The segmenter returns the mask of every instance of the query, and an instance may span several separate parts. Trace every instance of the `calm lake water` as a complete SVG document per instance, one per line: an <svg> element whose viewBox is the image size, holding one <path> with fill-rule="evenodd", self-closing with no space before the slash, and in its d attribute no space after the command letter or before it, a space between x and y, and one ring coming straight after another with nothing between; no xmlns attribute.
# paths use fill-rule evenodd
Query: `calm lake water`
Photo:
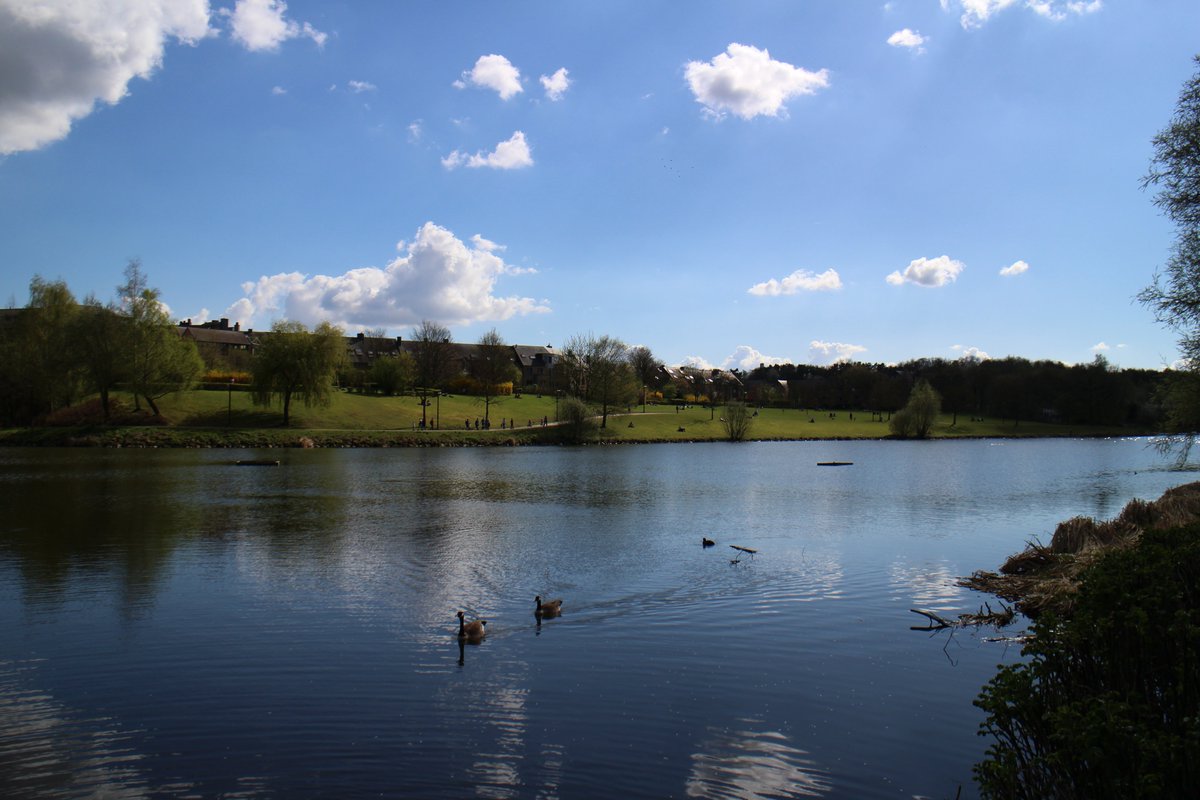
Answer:
<svg viewBox="0 0 1200 800"><path fill-rule="evenodd" d="M748 443L521 449L206 451L0 449L0 797L394 797L449 798L732 797L945 798L976 796L970 769L986 748L972 700L998 664L1020 658L1018 647L984 641L993 632L920 633L912 606L965 613L989 598L954 586L955 577L994 567L1034 536L1047 542L1057 522L1079 514L1111 518L1131 497L1152 498L1196 475L1174 471L1141 440ZM457 609L490 621L482 645L458 645ZM536 624L534 594L564 598L563 616ZM236 467L236 458L281 458L280 467ZM734 565L731 543L759 550ZM853 467L818 467L825 460L854 461Z"/></svg>

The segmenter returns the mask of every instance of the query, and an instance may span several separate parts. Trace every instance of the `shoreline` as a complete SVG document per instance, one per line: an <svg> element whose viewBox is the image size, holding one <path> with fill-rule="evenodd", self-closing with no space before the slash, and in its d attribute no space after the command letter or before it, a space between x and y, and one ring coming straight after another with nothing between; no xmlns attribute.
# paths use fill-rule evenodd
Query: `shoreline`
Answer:
<svg viewBox="0 0 1200 800"><path fill-rule="evenodd" d="M393 430L249 428L239 429L150 426L104 428L96 426L77 428L29 428L0 430L0 447L67 447L213 449L300 449L490 447L605 446L729 442L726 437L689 437L679 438L631 437L624 433L581 443L566 443L554 426L482 432L449 430L416 432ZM746 438L745 442L799 442L914 441L938 442L992 440L1149 438L1166 435L1161 432L1137 431L1098 433L1052 433L935 435L923 440L898 438L893 436L815 436Z"/></svg>

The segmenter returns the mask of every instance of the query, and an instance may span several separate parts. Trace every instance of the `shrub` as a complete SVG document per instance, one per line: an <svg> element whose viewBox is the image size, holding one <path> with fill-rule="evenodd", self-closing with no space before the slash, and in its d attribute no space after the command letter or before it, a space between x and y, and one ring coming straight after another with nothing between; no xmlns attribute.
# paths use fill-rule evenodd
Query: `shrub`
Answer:
<svg viewBox="0 0 1200 800"><path fill-rule="evenodd" d="M1144 532L1137 546L1109 551L1084 573L1074 612L1066 621L1048 615L1034 623L1035 639L1025 647L1029 662L1004 667L984 688L976 704L988 714L980 733L995 737L985 760L974 768L984 798L1188 797L1200 783L1200 523L1182 527Z"/></svg>
<svg viewBox="0 0 1200 800"><path fill-rule="evenodd" d="M595 437L598 427L591 408L582 401L574 397L565 397L561 403L560 408L561 433L564 441L577 444L582 443Z"/></svg>

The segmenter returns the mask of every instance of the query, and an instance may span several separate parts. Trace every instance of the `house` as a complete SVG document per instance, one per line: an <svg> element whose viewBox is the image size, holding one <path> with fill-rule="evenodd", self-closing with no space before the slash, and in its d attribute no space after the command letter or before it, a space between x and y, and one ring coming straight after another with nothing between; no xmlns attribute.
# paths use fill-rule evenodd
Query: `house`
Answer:
<svg viewBox="0 0 1200 800"><path fill-rule="evenodd" d="M182 338L189 339L195 343L198 351L207 366L221 366L237 369L248 369L255 348L259 342L253 330L242 331L239 323L235 323L231 329L228 318L220 319L194 325L190 319L180 322L177 329Z"/></svg>
<svg viewBox="0 0 1200 800"><path fill-rule="evenodd" d="M513 349L518 366L521 371L521 381L523 386L530 387L544 387L548 389L554 386L554 368L559 358L558 354L550 345L540 346L514 345Z"/></svg>

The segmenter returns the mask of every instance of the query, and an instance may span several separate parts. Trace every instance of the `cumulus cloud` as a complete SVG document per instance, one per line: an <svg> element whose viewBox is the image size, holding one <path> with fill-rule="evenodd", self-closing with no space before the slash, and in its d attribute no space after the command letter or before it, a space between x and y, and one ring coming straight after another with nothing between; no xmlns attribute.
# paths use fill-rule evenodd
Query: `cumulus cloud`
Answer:
<svg viewBox="0 0 1200 800"><path fill-rule="evenodd" d="M997 13L1018 4L1018 0L940 0L941 7L945 10L957 9L961 11L960 23L965 29L978 28L985 24ZM1024 6L1039 16L1055 21L1061 21L1073 15L1080 16L1097 12L1103 8L1102 0L1024 0Z"/></svg>
<svg viewBox="0 0 1200 800"><path fill-rule="evenodd" d="M900 47L909 49L919 53L924 53L924 44L929 40L918 32L906 28L892 34L886 42L893 47Z"/></svg>
<svg viewBox="0 0 1200 800"><path fill-rule="evenodd" d="M1111 349L1109 345L1103 341L1101 341L1091 347L1091 351L1099 353Z"/></svg>
<svg viewBox="0 0 1200 800"><path fill-rule="evenodd" d="M752 295L765 296L793 295L801 291L832 291L842 288L840 277L834 269L828 269L819 275L807 270L799 269L780 280L773 278L767 281L753 285L747 292Z"/></svg>
<svg viewBox="0 0 1200 800"><path fill-rule="evenodd" d="M461 78L453 83L456 88L466 88L469 84L494 90L498 93L501 99L506 100L523 91L519 71L504 55L490 54L479 57L473 68L463 72Z"/></svg>
<svg viewBox="0 0 1200 800"><path fill-rule="evenodd" d="M811 361L815 364L834 364L852 360L859 353L866 352L867 348L863 346L852 344L814 340L810 342L809 351Z"/></svg>
<svg viewBox="0 0 1200 800"><path fill-rule="evenodd" d="M286 18L287 4L282 0L238 0L232 12L223 9L222 14L229 16L232 38L250 51L275 51L284 42L291 39L303 37L310 39L322 48L328 36L307 22L300 23Z"/></svg>
<svg viewBox="0 0 1200 800"><path fill-rule="evenodd" d="M1003 268L999 272L1000 275L1006 277L1013 277L1021 274L1025 272L1029 269L1029 265L1021 259L1008 266Z"/></svg>
<svg viewBox="0 0 1200 800"><path fill-rule="evenodd" d="M933 259L919 258L910 262L903 272L895 271L888 275L886 279L888 283L897 286L906 283L912 283L927 287L941 287L948 283L954 282L965 266L962 262L950 258L945 255Z"/></svg>
<svg viewBox="0 0 1200 800"><path fill-rule="evenodd" d="M567 68L560 68L552 76L541 75L539 79L545 91L547 98L553 101L559 101L571 84Z"/></svg>
<svg viewBox="0 0 1200 800"><path fill-rule="evenodd" d="M148 0L144 2L107 4L50 0L34 4L20 0L0 0L0 155L35 150L67 136L74 121L89 115L98 101L115 105L128 93L128 85L134 77L146 79L161 66L166 42L170 39L192 44L212 34L207 3L190 0Z"/></svg>
<svg viewBox="0 0 1200 800"><path fill-rule="evenodd" d="M377 89L376 85L366 81L350 80L347 85L351 92L355 93L355 94L374 91Z"/></svg>
<svg viewBox="0 0 1200 800"><path fill-rule="evenodd" d="M702 357L698 356L688 356L683 359L680 366L690 367L705 370L710 370L715 368L713 364Z"/></svg>
<svg viewBox="0 0 1200 800"><path fill-rule="evenodd" d="M287 94L287 90L283 87L277 85L272 88L271 93L276 96L282 96Z"/></svg>
<svg viewBox="0 0 1200 800"><path fill-rule="evenodd" d="M739 345L734 352L722 362L722 369L738 369L747 371L752 370L762 365L771 365L791 363L791 359L769 356L748 345Z"/></svg>
<svg viewBox="0 0 1200 800"><path fill-rule="evenodd" d="M449 170L462 166L473 168L487 167L495 169L515 169L533 166L533 161L530 149L522 131L516 131L510 139L498 144L493 152L486 154L479 152L471 156L458 150L454 151L442 159L443 166Z"/></svg>
<svg viewBox="0 0 1200 800"><path fill-rule="evenodd" d="M720 119L729 111L745 120L759 115L776 116L786 112L784 104L789 98L799 95L810 95L830 85L828 69L813 72L771 58L768 51L732 42L725 51L708 62L693 61L686 65L685 76L696 100L704 106L707 113Z"/></svg>
<svg viewBox="0 0 1200 800"><path fill-rule="evenodd" d="M473 237L470 247L451 232L429 221L418 230L413 241L396 245L401 254L384 268L369 267L353 269L336 276L308 276L294 272L267 276L242 284L243 295L224 315L247 326L268 324L272 319L287 318L313 324L325 320L347 327L395 327L415 324L424 319L433 319L448 325L463 325L483 321L500 321L519 315L549 312L548 304L525 297L499 297L494 294L499 277L523 272L505 263L497 253L504 248L481 237Z"/></svg>
<svg viewBox="0 0 1200 800"><path fill-rule="evenodd" d="M953 345L950 349L958 352L960 360L989 360L991 355L976 347L968 347L960 345Z"/></svg>

